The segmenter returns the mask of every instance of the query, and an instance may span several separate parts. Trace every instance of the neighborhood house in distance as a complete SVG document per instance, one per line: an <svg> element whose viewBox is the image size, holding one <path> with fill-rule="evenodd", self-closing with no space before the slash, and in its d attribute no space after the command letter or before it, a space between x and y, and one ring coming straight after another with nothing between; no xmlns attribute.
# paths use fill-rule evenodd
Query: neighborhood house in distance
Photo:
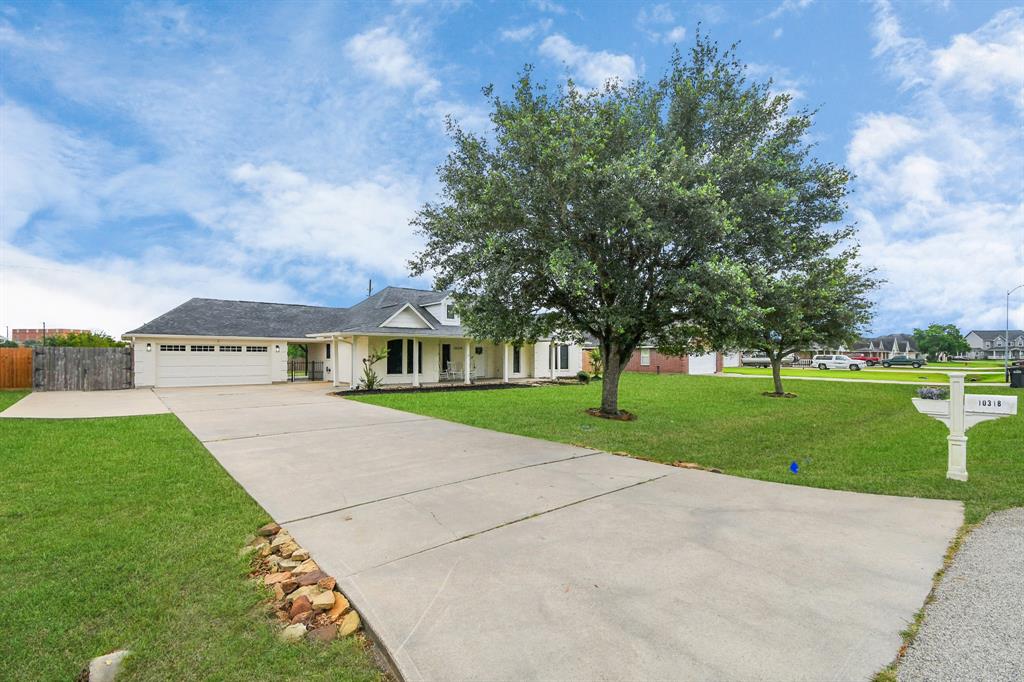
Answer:
<svg viewBox="0 0 1024 682"><path fill-rule="evenodd" d="M973 330L964 337L971 349L967 356L971 359L1003 360L1006 356L1006 342L1007 334L1006 330L996 330L992 331L980 330ZM1009 359L1024 359L1024 330L1009 330Z"/></svg>
<svg viewBox="0 0 1024 682"><path fill-rule="evenodd" d="M133 345L136 387L163 387L267 384L288 379L288 345L308 346L308 360L323 362L324 378L336 385L359 381L363 369L362 360L372 352L387 348L387 358L373 365L385 384L417 385L447 380L552 378L573 376L582 369L582 347L546 339L522 347L478 341L467 337L455 312L453 302L447 293L389 286L350 308L342 308L197 298L192 299L123 336Z"/></svg>

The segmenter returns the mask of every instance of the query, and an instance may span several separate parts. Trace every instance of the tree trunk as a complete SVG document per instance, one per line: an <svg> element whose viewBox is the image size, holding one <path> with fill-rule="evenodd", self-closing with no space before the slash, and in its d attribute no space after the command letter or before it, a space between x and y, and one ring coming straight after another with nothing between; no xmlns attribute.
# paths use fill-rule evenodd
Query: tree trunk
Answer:
<svg viewBox="0 0 1024 682"><path fill-rule="evenodd" d="M619 416L618 401L618 391L621 374L625 363L620 360L618 349L611 341L602 341L601 347L604 358L604 375L602 381L602 393L601 414L608 416Z"/></svg>
<svg viewBox="0 0 1024 682"><path fill-rule="evenodd" d="M784 393L781 375L781 355L770 355L772 369L772 373L776 395L783 395Z"/></svg>

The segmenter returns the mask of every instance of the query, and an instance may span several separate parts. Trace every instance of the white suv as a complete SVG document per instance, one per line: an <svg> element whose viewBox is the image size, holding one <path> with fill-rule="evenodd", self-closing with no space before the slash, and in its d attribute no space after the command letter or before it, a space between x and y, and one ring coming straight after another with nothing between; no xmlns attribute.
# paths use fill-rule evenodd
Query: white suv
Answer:
<svg viewBox="0 0 1024 682"><path fill-rule="evenodd" d="M863 368L867 362L860 360L855 360L844 355L817 355L812 358L811 365L821 370L830 369L840 369L857 371Z"/></svg>

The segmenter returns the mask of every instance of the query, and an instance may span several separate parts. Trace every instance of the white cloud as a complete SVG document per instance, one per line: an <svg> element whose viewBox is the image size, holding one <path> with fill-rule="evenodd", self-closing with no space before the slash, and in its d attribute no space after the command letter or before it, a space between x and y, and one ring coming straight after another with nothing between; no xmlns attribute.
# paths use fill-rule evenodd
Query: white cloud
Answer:
<svg viewBox="0 0 1024 682"><path fill-rule="evenodd" d="M1022 11L1001 12L978 31L954 36L946 46L932 50L923 40L905 35L901 23L889 4L883 1L876 6L875 53L904 89L914 89L914 97L904 110L872 112L858 118L848 150L848 165L858 175L851 214L860 223L864 262L877 267L888 283L879 297L880 332L904 331L933 322L951 322L963 328L999 328L1004 322L1005 290L1024 280L1024 206L1020 191L1020 169L1024 167L1024 150L1020 142L1020 110L1008 116L999 99L1019 97L1019 82L1000 76L1002 67L1020 69L1015 56L1007 54L1006 46L1021 39ZM1010 323L1024 327L1024 306L1017 306Z"/></svg>
<svg viewBox="0 0 1024 682"><path fill-rule="evenodd" d="M641 8L636 19L636 27L652 41L671 44L680 42L685 38L686 32L685 28L679 25L671 26L677 19L668 4L657 4L647 8Z"/></svg>
<svg viewBox="0 0 1024 682"><path fill-rule="evenodd" d="M440 87L439 81L431 75L429 68L421 61L414 57L407 42L387 27L381 26L356 35L347 42L345 48L346 55L361 68L392 86L401 88L414 87L421 94L430 94Z"/></svg>
<svg viewBox="0 0 1024 682"><path fill-rule="evenodd" d="M503 29L500 33L502 40L513 42L523 42L529 40L535 36L547 33L550 29L553 23L551 19L546 18L529 24L513 28Z"/></svg>
<svg viewBox="0 0 1024 682"><path fill-rule="evenodd" d="M234 241L246 247L284 258L324 258L340 271L356 273L380 272L397 279L406 276L406 258L421 244L408 223L424 199L424 193L416 179L391 177L369 178L346 184L334 184L314 180L294 169L278 163L258 165L247 163L235 168L231 176L246 191L243 198L224 209L213 209L200 217L213 229L231 231Z"/></svg>
<svg viewBox="0 0 1024 682"><path fill-rule="evenodd" d="M155 248L138 259L105 258L70 264L35 255L7 244L0 243L5 266L0 297L0 324L12 327L58 326L101 330L117 336L150 320L194 296L293 302L313 302L286 284L218 266L185 264L174 259L172 255Z"/></svg>
<svg viewBox="0 0 1024 682"><path fill-rule="evenodd" d="M772 35L773 39L779 39L783 34L783 29L780 27L777 28L772 31Z"/></svg>
<svg viewBox="0 0 1024 682"><path fill-rule="evenodd" d="M813 4L814 0L784 0L763 18L762 21L776 19L788 13L799 13L808 7Z"/></svg>
<svg viewBox="0 0 1024 682"><path fill-rule="evenodd" d="M565 14L567 10L565 6L550 0L530 0L530 4L539 10L544 12L561 15Z"/></svg>
<svg viewBox="0 0 1024 682"><path fill-rule="evenodd" d="M748 76L757 79L771 79L772 83L771 93L776 94L787 94L795 101L802 99L806 96L804 89L805 84L803 79L792 75L788 68L772 64L751 62L746 65Z"/></svg>
<svg viewBox="0 0 1024 682"><path fill-rule="evenodd" d="M540 44L539 51L541 55L564 63L583 87L599 89L610 79L617 79L624 82L637 78L638 73L636 63L630 55L616 54L605 51L593 51L573 43L562 35L557 34L548 37Z"/></svg>

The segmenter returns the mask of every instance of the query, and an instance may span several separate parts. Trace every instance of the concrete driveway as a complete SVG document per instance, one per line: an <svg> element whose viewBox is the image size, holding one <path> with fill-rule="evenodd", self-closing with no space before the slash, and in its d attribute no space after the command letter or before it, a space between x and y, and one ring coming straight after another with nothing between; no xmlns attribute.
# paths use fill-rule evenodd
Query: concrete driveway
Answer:
<svg viewBox="0 0 1024 682"><path fill-rule="evenodd" d="M680 680L866 680L893 659L901 642L899 633L923 603L947 545L963 519L960 503L829 491L761 482L669 467L589 450L464 426L327 396L322 385L157 390L158 394L227 469L334 576L386 648L407 680Z"/></svg>
<svg viewBox="0 0 1024 682"><path fill-rule="evenodd" d="M0 413L0 418L31 418L66 419L132 416L167 413L168 409L156 396L151 389L138 389L95 391L62 391L32 392Z"/></svg>

